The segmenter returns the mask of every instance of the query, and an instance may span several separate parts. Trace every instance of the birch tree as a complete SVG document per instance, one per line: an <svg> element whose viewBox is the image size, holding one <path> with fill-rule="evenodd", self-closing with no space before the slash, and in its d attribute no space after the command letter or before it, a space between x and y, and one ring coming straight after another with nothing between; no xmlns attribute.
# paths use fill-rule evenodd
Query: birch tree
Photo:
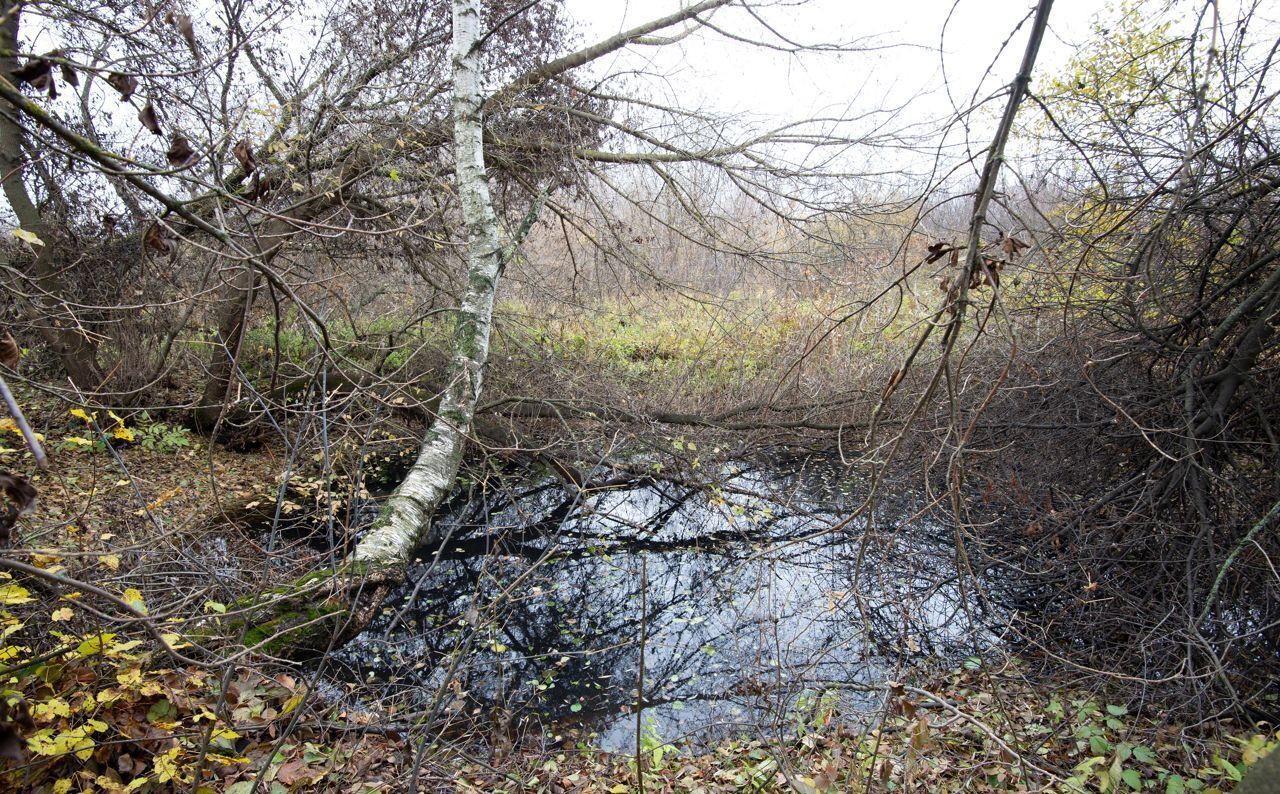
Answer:
<svg viewBox="0 0 1280 794"><path fill-rule="evenodd" d="M402 565L424 536L436 508L453 486L482 387L484 370L488 355L494 304L505 256L499 241L498 219L491 197L485 165L482 86L479 64L480 17L479 0L454 0L452 57L454 94L452 107L455 172L467 241L465 292L457 314L450 370L436 417L426 435L417 460L408 475L387 502L375 524L353 553L356 561L377 566Z"/></svg>

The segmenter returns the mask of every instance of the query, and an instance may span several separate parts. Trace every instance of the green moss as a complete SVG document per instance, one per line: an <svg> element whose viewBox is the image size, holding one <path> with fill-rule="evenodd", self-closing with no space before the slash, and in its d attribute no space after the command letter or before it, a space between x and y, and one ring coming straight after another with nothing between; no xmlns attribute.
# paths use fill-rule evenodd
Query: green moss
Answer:
<svg viewBox="0 0 1280 794"><path fill-rule="evenodd" d="M245 631L244 640L246 647L275 655L288 655L299 650L312 650L322 646L333 633L335 625L334 621L322 619L328 617L339 617L348 614L351 609L346 605L327 605L309 606L280 612L275 617L253 625Z"/></svg>
<svg viewBox="0 0 1280 794"><path fill-rule="evenodd" d="M322 648L328 641L343 618L351 613L353 605L348 599L348 585L363 578L369 571L369 566L362 562L348 562L338 571L314 571L299 577L291 582L239 599L235 606L249 617L234 623L229 627L232 633L243 633L245 646L271 654L290 656ZM330 592L329 583L337 583L336 593Z"/></svg>

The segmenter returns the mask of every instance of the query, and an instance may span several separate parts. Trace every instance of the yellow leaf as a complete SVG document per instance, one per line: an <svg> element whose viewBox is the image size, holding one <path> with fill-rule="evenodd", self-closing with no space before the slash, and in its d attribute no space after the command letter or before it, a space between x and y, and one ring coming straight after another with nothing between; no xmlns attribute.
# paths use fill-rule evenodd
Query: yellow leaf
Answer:
<svg viewBox="0 0 1280 794"><path fill-rule="evenodd" d="M90 657L102 652L104 646L109 646L117 635L113 633L104 633L90 637L82 642L77 648L77 654L82 658Z"/></svg>
<svg viewBox="0 0 1280 794"><path fill-rule="evenodd" d="M38 718L43 721L47 721L59 717L69 717L71 712L70 706L67 702L59 698L54 697L44 702L36 704L33 710Z"/></svg>
<svg viewBox="0 0 1280 794"><path fill-rule="evenodd" d="M123 426L119 426L113 429L113 436L117 439L131 442L135 440L132 430Z"/></svg>
<svg viewBox="0 0 1280 794"><path fill-rule="evenodd" d="M0 604L7 605L13 605L27 603L33 600L29 596L29 591L19 585L14 584L0 585Z"/></svg>
<svg viewBox="0 0 1280 794"><path fill-rule="evenodd" d="M81 408L76 408L69 411L70 415L81 419L87 423L92 421L95 416L96 418L96 411L92 416L83 409Z"/></svg>
<svg viewBox="0 0 1280 794"><path fill-rule="evenodd" d="M118 555L112 554L103 555L100 559L103 564L112 571L118 570L120 565L120 559Z"/></svg>
<svg viewBox="0 0 1280 794"><path fill-rule="evenodd" d="M17 435L21 436L22 432L12 417L0 418L0 430L6 430ZM44 441L45 435L38 433L33 434L40 441Z"/></svg>
<svg viewBox="0 0 1280 794"><path fill-rule="evenodd" d="M72 785L72 781L69 779L63 778L65 779L60 779L53 784L52 789L53 794L68 794Z"/></svg>
<svg viewBox="0 0 1280 794"><path fill-rule="evenodd" d="M143 614L147 614L147 608L141 592L135 588L127 588L122 595L122 599Z"/></svg>
<svg viewBox="0 0 1280 794"><path fill-rule="evenodd" d="M17 658L30 651L29 646L0 646L0 662L9 662Z"/></svg>
<svg viewBox="0 0 1280 794"><path fill-rule="evenodd" d="M283 705L280 712L281 715L289 714L301 704L305 696L305 692L299 692L290 697Z"/></svg>
<svg viewBox="0 0 1280 794"><path fill-rule="evenodd" d="M43 246L45 243L35 233L19 228L12 230L12 235L23 241L33 245L39 245Z"/></svg>
<svg viewBox="0 0 1280 794"><path fill-rule="evenodd" d="M90 446L93 444L90 440L77 436L70 436L65 439L66 442L82 446Z"/></svg>
<svg viewBox="0 0 1280 794"><path fill-rule="evenodd" d="M181 635L174 633L161 633L161 638L165 644L174 649L178 649L190 647L190 643L183 642Z"/></svg>
<svg viewBox="0 0 1280 794"><path fill-rule="evenodd" d="M68 607L65 607L55 610L51 614L51 619L56 622L62 622L70 620L74 615L74 611Z"/></svg>

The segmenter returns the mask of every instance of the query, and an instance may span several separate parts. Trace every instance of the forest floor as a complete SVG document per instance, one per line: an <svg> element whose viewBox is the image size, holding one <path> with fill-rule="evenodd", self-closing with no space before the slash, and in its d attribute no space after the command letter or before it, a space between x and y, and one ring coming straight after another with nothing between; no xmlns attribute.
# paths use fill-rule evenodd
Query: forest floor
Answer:
<svg viewBox="0 0 1280 794"><path fill-rule="evenodd" d="M225 517L238 506L269 499L291 461L269 445L247 454L210 446L181 428L145 417L82 416L28 394L32 420L54 456L53 471L35 475L12 428L0 427L0 467L32 474L39 504L20 523L7 557L41 569L45 575L0 571L0 789L39 792L377 792L418 790L478 792L979 791L1227 791L1277 738L1223 720L1194 726L1169 721L1159 706L1109 699L1098 678L1034 675L1017 659L884 682L880 712L848 715L818 704L767 739L757 731L707 747L676 746L642 733L638 756L594 750L590 726L569 726L515 736L483 720L465 733L422 742L428 726L403 726L394 712L380 711L374 685L343 685L370 709L357 713L324 697L300 669L278 659L226 649L215 662L186 643L194 612L213 622L225 616L228 601L206 580L198 587L173 577L172 562L215 540L243 578L214 584L247 589L270 582L259 538L248 537ZM152 617L152 631L80 585L103 589ZM291 564L304 568L318 561L297 554Z"/></svg>

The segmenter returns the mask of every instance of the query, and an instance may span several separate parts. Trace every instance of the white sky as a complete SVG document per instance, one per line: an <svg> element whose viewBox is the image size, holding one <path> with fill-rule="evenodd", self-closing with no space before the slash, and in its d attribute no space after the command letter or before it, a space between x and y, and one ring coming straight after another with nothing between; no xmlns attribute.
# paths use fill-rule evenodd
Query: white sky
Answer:
<svg viewBox="0 0 1280 794"><path fill-rule="evenodd" d="M914 96L913 112L949 116L953 107L944 86L944 73L959 101L966 102L1006 39L1034 5L1030 0L816 0L802 3L782 0L764 9L763 18L791 39L806 43L864 42L899 45L876 53L794 55L763 50L706 31L669 48L633 48L609 59L600 69L643 68L669 76L666 88L681 97L681 105L693 104L725 112L741 112L777 118L800 118L849 106L855 112L899 104ZM588 42L680 8L680 0L566 0ZM1051 32L1042 49L1039 69L1042 74L1066 63L1073 45L1087 39L1091 17L1108 6L1106 0L1057 0L1050 16ZM984 86L988 93L1007 83L1016 72L1029 23L1012 40ZM711 21L735 33L756 36L760 25L734 8L714 15Z"/></svg>

